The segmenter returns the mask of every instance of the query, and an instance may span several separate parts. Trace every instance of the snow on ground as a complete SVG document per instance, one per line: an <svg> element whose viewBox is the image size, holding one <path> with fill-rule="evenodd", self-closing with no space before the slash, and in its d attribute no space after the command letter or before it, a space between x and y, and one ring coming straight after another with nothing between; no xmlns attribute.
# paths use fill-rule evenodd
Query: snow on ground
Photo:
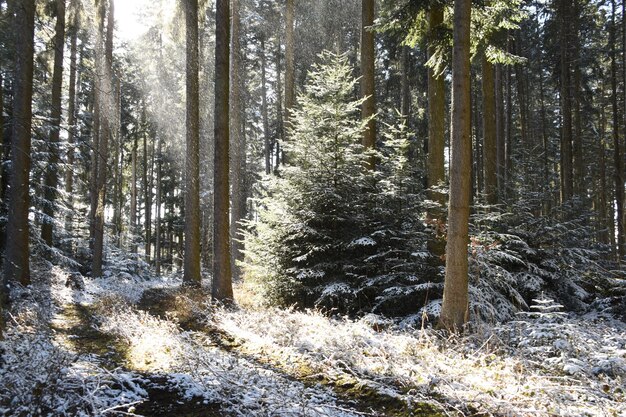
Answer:
<svg viewBox="0 0 626 417"><path fill-rule="evenodd" d="M550 313L522 316L517 321L475 332L471 337L446 337L434 331L406 328L372 315L359 320L331 319L318 313L271 309L224 309L196 304L203 313L207 325L231 336L238 347L231 350L219 346L203 331L184 331L174 318L158 318L135 307L144 290L154 288L176 289L181 282L174 277L147 280L128 274L115 274L99 280L85 280L82 290L65 286L68 276L62 269L41 267L33 272L34 282L30 289L14 289L11 321L6 340L0 344L3 354L0 366L0 415L105 415L133 413L141 402L148 400L147 378L159 377L184 398L219 404L226 416L333 416L382 415L357 411L333 393L333 384L311 381L349 381L350 386L363 387L397 399L408 405L426 402L443 407L446 415L469 415L480 411L489 415L540 416L626 416L626 324L599 313L578 316ZM68 305L88 307L95 317L94 330L113 338L126 347L124 363L112 368L99 354L80 352L73 344L69 323Z"/></svg>

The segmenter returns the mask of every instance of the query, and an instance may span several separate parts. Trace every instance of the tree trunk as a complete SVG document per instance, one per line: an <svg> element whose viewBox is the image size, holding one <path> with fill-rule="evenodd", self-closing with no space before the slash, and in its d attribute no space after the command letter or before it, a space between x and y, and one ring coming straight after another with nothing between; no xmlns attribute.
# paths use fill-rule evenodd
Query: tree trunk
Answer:
<svg viewBox="0 0 626 417"><path fill-rule="evenodd" d="M155 225L155 272L157 276L161 276L161 223L162 185L161 181L162 177L162 138L160 132L157 137L158 142L156 156L156 202Z"/></svg>
<svg viewBox="0 0 626 417"><path fill-rule="evenodd" d="M232 17L231 40L232 44L231 55L231 67L230 114L231 118L230 135L232 144L231 175L232 192L231 199L231 212L230 233L232 253L233 278L237 280L240 276L240 271L237 265L238 261L243 260L243 254L240 241L242 238L240 221L244 219L246 198L245 191L245 158L246 160L244 119L242 109L241 81L242 69L240 52L241 44L240 0L232 0ZM280 100L281 93L280 88L280 68L277 68L278 86L277 90L279 111L277 115L280 119Z"/></svg>
<svg viewBox="0 0 626 417"><path fill-rule="evenodd" d="M109 6L107 11L105 0L101 0L100 13L102 13L101 19L104 19L105 12L107 12L107 23L104 60L104 69L101 95L101 114L102 118L101 123L101 133L98 146L98 165L96 187L96 194L97 198L95 215L94 230L94 249L92 267L92 277L102 277L102 271L104 240L105 214L107 169L108 145L111 133L112 107L112 62L113 40L114 16L114 0L109 0Z"/></svg>
<svg viewBox="0 0 626 417"><path fill-rule="evenodd" d="M48 167L45 171L44 200L43 211L44 217L41 230L41 237L48 247L52 247L53 243L53 229L55 214L58 181L59 161L59 146L62 105L63 62L65 39L65 0L56 0L55 4L56 8L56 19L54 43L54 65L52 83L51 112L50 115L51 119L50 134L48 146L49 158Z"/></svg>
<svg viewBox="0 0 626 417"><path fill-rule="evenodd" d="M137 252L137 245L136 241L137 237L137 154L138 142L137 135L135 132L131 154L131 189L130 212L131 241L131 253L136 254Z"/></svg>
<svg viewBox="0 0 626 417"><path fill-rule="evenodd" d="M470 194L471 161L470 67L470 30L471 0L454 0L454 40L452 68L453 72L452 79L453 86L452 99L451 146L452 150L450 167L450 190L448 220L448 231L446 251L446 271L440 323L442 327L452 331L461 331L468 318L468 229Z"/></svg>
<svg viewBox="0 0 626 417"><path fill-rule="evenodd" d="M374 22L374 0L362 0L361 48L361 96L364 100L362 107L362 120L367 121L367 127L363 135L362 144L365 149L374 149L376 140L376 122L374 116L376 111L375 96L375 55L374 34L370 29ZM375 165L375 157L368 158L368 169L374 169Z"/></svg>
<svg viewBox="0 0 626 417"><path fill-rule="evenodd" d="M8 218L6 235L12 237L7 242L5 257L4 281L15 280L24 285L30 285L29 254L29 223L28 219L30 202L29 195L29 180L31 157L31 135L33 75L35 0L22 0L15 8L15 21L16 51L13 111L12 141L11 145L12 163L12 171L10 177L10 194L8 206Z"/></svg>
<svg viewBox="0 0 626 417"><path fill-rule="evenodd" d="M289 138L288 132L290 128L290 124L291 112L295 105L295 76L294 53L294 25L295 9L294 0L286 0L286 18L285 22L286 26L285 35L285 58L286 62L285 67L285 113L284 120L285 132L283 132L283 136L287 141ZM282 163L286 163L284 159Z"/></svg>
<svg viewBox="0 0 626 417"><path fill-rule="evenodd" d="M505 136L505 119L504 104L502 64L497 64L495 74L496 89L495 93L496 109L496 129L497 137L496 142L497 164L497 180L498 200L505 195L505 175L506 177L505 168L506 167L505 156L506 143Z"/></svg>
<svg viewBox="0 0 626 417"><path fill-rule="evenodd" d="M598 242L605 244L610 244L609 231L613 226L613 221L607 218L607 196L606 163L606 155L605 139L606 127L605 106L602 99L600 102L600 122L598 148L598 154L599 170L598 174L599 188L597 197L598 203L597 211L598 213Z"/></svg>
<svg viewBox="0 0 626 417"><path fill-rule="evenodd" d="M265 170L266 175L271 173L271 153L270 140L269 123L267 99L266 74L265 40L262 35L260 42L261 66L261 87L262 109L263 132L264 136L264 148Z"/></svg>
<svg viewBox="0 0 626 417"><path fill-rule="evenodd" d="M619 134L619 122L617 78L616 43L615 0L611 0L612 9L610 39L610 43L611 75L613 126L614 167L616 220L617 236L617 248L618 262L621 262L626 253L624 222L624 172Z"/></svg>
<svg viewBox="0 0 626 417"><path fill-rule="evenodd" d="M229 0L217 0L216 7L215 83L215 119L214 134L215 139L214 158L214 211L213 269L212 295L214 299L222 301L232 301L233 297L231 266L229 226L229 89L230 33L230 8Z"/></svg>
<svg viewBox="0 0 626 417"><path fill-rule="evenodd" d="M73 207L74 177L74 162L75 158L74 145L74 139L76 135L76 97L77 75L77 56L78 52L77 47L78 30L80 22L80 14L74 1L72 0L73 10L73 18L70 30L71 35L70 48L70 65L67 119L68 117L68 148L66 161L67 165L65 176L65 190L68 200L68 208L70 212L67 217L66 222L68 230L71 234L72 212Z"/></svg>
<svg viewBox="0 0 626 417"><path fill-rule="evenodd" d="M570 199L573 195L573 178L572 155L572 118L570 88L570 64L568 50L569 52L569 21L570 17L568 11L570 7L569 0L561 0L560 9L560 28L561 50L561 80L560 87L561 103L562 123L561 146L561 202L563 203Z"/></svg>
<svg viewBox="0 0 626 417"><path fill-rule="evenodd" d="M483 107L483 154L484 176L484 188L487 204L495 204L498 202L497 159L497 140L496 111L495 94L494 65L487 61L486 57L483 54L482 65L482 85Z"/></svg>
<svg viewBox="0 0 626 417"><path fill-rule="evenodd" d="M571 9L573 14L572 19L572 30L570 36L572 40L571 45L571 59L573 66L573 85L571 86L573 103L573 190L576 196L581 198L585 197L584 186L585 181L584 174L583 146L581 112L581 73L580 46L579 32L580 30L580 4L579 0L574 0Z"/></svg>
<svg viewBox="0 0 626 417"><path fill-rule="evenodd" d="M411 95L409 82L410 60L410 48L407 46L402 46L401 67L401 108L401 112L404 122L408 127L410 119L410 113Z"/></svg>
<svg viewBox="0 0 626 417"><path fill-rule="evenodd" d="M183 283L187 285L199 286L201 282L200 265L200 218L199 195L199 82L198 73L199 69L198 48L198 0L185 0L186 34L186 126L186 158L185 229L184 272Z"/></svg>
<svg viewBox="0 0 626 417"><path fill-rule="evenodd" d="M436 74L432 68L428 68L428 159L427 184L429 188L443 184L445 180L444 153L445 151L445 80L442 74ZM432 35L438 27L443 24L443 7L435 7L429 11L429 30ZM431 191L430 196L431 200L439 202L442 206L445 202L445 195ZM428 46L429 59L435 52L434 46Z"/></svg>

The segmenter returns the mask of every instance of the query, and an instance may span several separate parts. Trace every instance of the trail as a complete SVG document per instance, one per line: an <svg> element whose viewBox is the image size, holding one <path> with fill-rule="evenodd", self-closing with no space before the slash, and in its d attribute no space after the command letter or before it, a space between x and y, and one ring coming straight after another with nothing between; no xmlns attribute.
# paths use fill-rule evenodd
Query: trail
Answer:
<svg viewBox="0 0 626 417"><path fill-rule="evenodd" d="M51 323L58 342L82 357L87 357L109 370L121 370L134 375L135 391L145 393L143 402L112 410L108 414L123 414L149 416L179 416L183 417L252 415L273 416L369 416L428 417L442 415L435 408L425 404L408 405L392 395L381 394L345 370L339 370L333 378L325 375L307 362L292 363L252 350L226 332L186 310L199 307L180 304L177 290L147 289L136 305L110 306L108 300L97 299L91 304L75 301L61 305ZM182 352L157 342L148 348L156 350L137 354L143 335L159 333L150 326L168 326L174 337L181 337ZM135 332L133 337L119 334L107 320L118 315ZM166 361L188 361L187 369L172 366L167 370L157 351L163 348L173 357ZM199 396L201 389L189 381L206 381L205 370L214 380L199 383L211 389L215 388L217 395ZM217 389L211 384L222 384ZM117 307L129 310L118 311Z"/></svg>

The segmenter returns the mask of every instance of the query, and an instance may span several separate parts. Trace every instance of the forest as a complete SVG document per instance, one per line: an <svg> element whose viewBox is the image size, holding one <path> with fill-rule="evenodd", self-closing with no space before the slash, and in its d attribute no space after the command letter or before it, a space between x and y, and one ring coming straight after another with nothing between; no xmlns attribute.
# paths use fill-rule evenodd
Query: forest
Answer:
<svg viewBox="0 0 626 417"><path fill-rule="evenodd" d="M626 416L626 0L0 0L0 416L240 416L295 417Z"/></svg>

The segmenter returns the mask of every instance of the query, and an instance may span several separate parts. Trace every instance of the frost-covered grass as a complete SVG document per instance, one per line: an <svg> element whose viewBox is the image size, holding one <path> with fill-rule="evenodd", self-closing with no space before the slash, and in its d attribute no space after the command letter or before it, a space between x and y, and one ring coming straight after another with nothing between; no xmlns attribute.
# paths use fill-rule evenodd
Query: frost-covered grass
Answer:
<svg viewBox="0 0 626 417"><path fill-rule="evenodd" d="M150 400L148 385L158 379L177 392L183 400L219 404L224 415L245 416L332 416L387 415L383 409L368 411L373 404L347 403L346 386L354 391L367 390L405 403L410 410L413 404L428 402L441 407L450 416L472 415L477 412L500 416L626 416L626 324L597 312L581 316L565 315L547 301L538 301L537 311L495 328L482 326L466 337L448 337L433 330L415 328L372 315L356 320L331 318L315 312L257 308L226 309L204 304L202 296L180 305L204 316L205 326L194 331L183 329L175 316L159 318L137 308L144 290L159 288L175 293L181 282L176 277L148 279L118 272L99 280L85 280L83 289L73 289L65 285L69 275L61 268L43 267L33 272L34 283L30 289L13 288L14 301L0 365L0 415L107 415L133 413L141 402ZM67 315L69 305L83 305L90 313L97 331L124 346L123 361L113 368L95 353L81 351L80 345L72 342L72 318ZM215 338L229 339L231 346L216 344Z"/></svg>
<svg viewBox="0 0 626 417"><path fill-rule="evenodd" d="M370 316L358 321L329 319L317 313L276 310L266 311L219 312L216 325L226 330L259 356L272 356L276 361L307 362L319 372L337 378L346 373L365 384L387 393L391 391L408 403L436 398L452 413L471 414L471 409L495 415L620 416L626 412L624 379L626 375L626 327L624 323L600 316L546 318L532 317L517 321L464 338L446 338L436 332L385 327L386 322Z"/></svg>

